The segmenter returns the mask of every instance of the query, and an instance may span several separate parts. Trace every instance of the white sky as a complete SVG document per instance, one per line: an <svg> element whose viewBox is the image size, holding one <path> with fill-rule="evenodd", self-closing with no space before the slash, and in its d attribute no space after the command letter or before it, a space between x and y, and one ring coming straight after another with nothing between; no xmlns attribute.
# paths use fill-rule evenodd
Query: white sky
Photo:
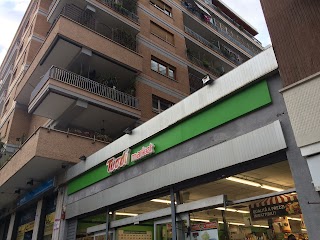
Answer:
<svg viewBox="0 0 320 240"><path fill-rule="evenodd" d="M0 0L0 41L0 62L1 64L9 47L22 18L24 13L26 10L30 0ZM224 2L231 8L237 12L237 13L258 30L259 34L256 38L261 41L263 46L267 46L271 43L270 39L259 0L221 0Z"/></svg>

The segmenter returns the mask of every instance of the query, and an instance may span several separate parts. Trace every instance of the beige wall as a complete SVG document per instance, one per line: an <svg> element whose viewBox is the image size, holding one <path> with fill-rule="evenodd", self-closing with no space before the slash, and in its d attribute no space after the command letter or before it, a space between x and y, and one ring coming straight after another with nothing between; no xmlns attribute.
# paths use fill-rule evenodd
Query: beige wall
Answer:
<svg viewBox="0 0 320 240"><path fill-rule="evenodd" d="M293 129L296 138L297 144L300 147L306 146L315 143L320 142L320 72L291 86L283 91L283 95L286 104Z"/></svg>

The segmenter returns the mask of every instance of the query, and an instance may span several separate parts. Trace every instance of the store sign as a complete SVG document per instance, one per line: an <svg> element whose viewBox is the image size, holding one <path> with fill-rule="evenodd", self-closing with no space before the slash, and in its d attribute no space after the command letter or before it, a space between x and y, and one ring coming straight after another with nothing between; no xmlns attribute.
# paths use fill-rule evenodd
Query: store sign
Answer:
<svg viewBox="0 0 320 240"><path fill-rule="evenodd" d="M218 222L206 222L208 223L203 223L195 224L191 225L191 231L199 231L213 229L218 229Z"/></svg>
<svg viewBox="0 0 320 240"><path fill-rule="evenodd" d="M154 153L155 153L155 145L151 143L146 147L141 147L143 148L136 153L133 153L131 156L131 161L134 162L142 159Z"/></svg>
<svg viewBox="0 0 320 240"><path fill-rule="evenodd" d="M37 187L23 196L18 202L17 205L20 206L27 203L32 200L44 193L51 189L55 187L55 182L54 178L42 183Z"/></svg>
<svg viewBox="0 0 320 240"><path fill-rule="evenodd" d="M190 234L194 240L215 240L219 239L218 234L218 222L209 222L207 223L203 223L195 224L191 225L191 232Z"/></svg>
<svg viewBox="0 0 320 240"><path fill-rule="evenodd" d="M111 173L123 167L128 165L130 161L130 154L131 150L130 149L126 149L122 154L120 157L116 158L114 157L108 160L106 164L108 169L108 173Z"/></svg>
<svg viewBox="0 0 320 240"><path fill-rule="evenodd" d="M122 155L116 158L114 157L110 158L106 163L108 173L112 173L126 166L131 162L135 162L140 160L155 153L155 145L151 143L146 147L142 147L142 149L135 153L131 153L131 149L126 149L122 154Z"/></svg>
<svg viewBox="0 0 320 240"><path fill-rule="evenodd" d="M287 216L293 214L301 214L301 209L299 203L297 199L296 199L292 201L285 201L278 203L265 205L263 206L260 205L256 206L250 206L250 212L252 219L252 220L256 220L270 218L276 217Z"/></svg>

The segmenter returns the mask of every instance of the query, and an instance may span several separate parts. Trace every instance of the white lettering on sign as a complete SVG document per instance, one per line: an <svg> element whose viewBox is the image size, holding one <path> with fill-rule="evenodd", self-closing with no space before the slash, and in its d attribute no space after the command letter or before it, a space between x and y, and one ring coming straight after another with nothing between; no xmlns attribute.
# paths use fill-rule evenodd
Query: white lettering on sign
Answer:
<svg viewBox="0 0 320 240"><path fill-rule="evenodd" d="M108 173L111 173L129 164L130 160L130 154L131 150L130 149L126 149L121 156L117 158L114 157L106 161L107 169Z"/></svg>
<svg viewBox="0 0 320 240"><path fill-rule="evenodd" d="M151 143L146 147L141 147L143 148L136 153L133 153L131 156L131 161L133 162L137 161L154 153L155 151L155 145Z"/></svg>

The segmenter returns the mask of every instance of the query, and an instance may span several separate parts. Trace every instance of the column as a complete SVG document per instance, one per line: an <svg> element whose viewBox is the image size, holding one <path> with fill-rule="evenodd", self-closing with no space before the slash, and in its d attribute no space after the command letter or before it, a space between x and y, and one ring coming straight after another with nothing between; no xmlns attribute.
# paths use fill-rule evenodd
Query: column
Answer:
<svg viewBox="0 0 320 240"><path fill-rule="evenodd" d="M16 213L14 213L11 215L10 222L8 232L7 239L5 240L10 240L14 238L12 237L16 234L14 234L14 230L16 223Z"/></svg>
<svg viewBox="0 0 320 240"><path fill-rule="evenodd" d="M38 201L37 206L35 219L34 224L33 232L32 236L32 240L37 240L38 238L39 231L41 223L41 217L43 209L43 199L42 199ZM41 237L40 235L39 237Z"/></svg>

